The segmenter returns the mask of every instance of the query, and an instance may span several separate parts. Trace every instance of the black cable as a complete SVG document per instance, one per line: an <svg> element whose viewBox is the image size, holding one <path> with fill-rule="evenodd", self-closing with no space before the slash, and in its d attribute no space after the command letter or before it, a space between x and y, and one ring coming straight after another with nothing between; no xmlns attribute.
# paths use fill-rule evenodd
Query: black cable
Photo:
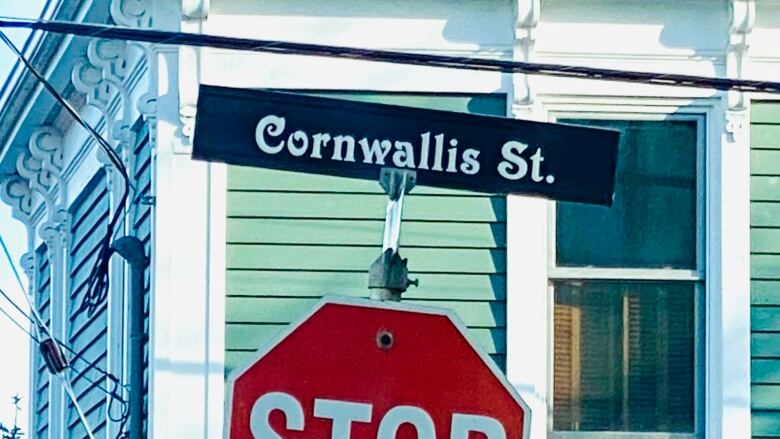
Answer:
<svg viewBox="0 0 780 439"><path fill-rule="evenodd" d="M103 378L109 380L116 385L121 385L121 381L113 374L103 369L96 365L96 362L91 362L83 357L83 353L78 353L63 342L53 337L52 338L55 342L72 354L71 363L76 360L80 360L87 364L87 370L93 369L103 375ZM31 315L26 313L23 309L0 288L0 294L20 313L28 320L32 323L36 324L35 320ZM21 329L30 336L32 340L39 344L41 343L41 340L29 331L25 329L2 308L0 308L0 312L4 314ZM106 392L110 396L114 396ZM121 402L125 402L123 398ZM73 367L72 365L68 367Z"/></svg>
<svg viewBox="0 0 780 439"><path fill-rule="evenodd" d="M33 325L37 325L37 322L28 314L0 287L0 294L20 313L30 321Z"/></svg>
<svg viewBox="0 0 780 439"><path fill-rule="evenodd" d="M121 158L105 139L91 126L86 122L70 104L32 65L5 34L0 31L0 39L13 51L16 56L54 98L90 135L106 154L113 165L120 173L124 181L124 191L117 204L115 212L107 228L105 237L101 242L101 247L94 265L90 273L87 289L78 312L87 311L88 316L92 316L99 307L107 298L109 281L109 263L112 252L110 246L114 230L120 218L123 214L131 186L127 170L123 163Z"/></svg>
<svg viewBox="0 0 780 439"><path fill-rule="evenodd" d="M100 368L82 358L87 364L88 368L82 371L70 363L68 367L79 376L110 397L109 404L107 410L109 419L120 424L119 430L121 434L129 417L128 401L121 397L117 392L120 385L119 381L113 374L103 371L103 379L108 379L112 380L113 386L113 390L109 391L98 382L88 377L86 373L89 369L101 370ZM26 329L0 306L0 313L4 314L14 324L34 341L40 345L41 341ZM116 400L122 405L122 414L120 418L116 419L111 416L110 412L112 405ZM11 300L5 293L0 290L5 297L10 301L15 308L19 309L27 319L33 321L32 317L20 310L16 303ZM58 341L56 342L72 352L74 351Z"/></svg>
<svg viewBox="0 0 780 439"><path fill-rule="evenodd" d="M84 380L93 385L104 393L112 399L109 403L109 409L111 404L115 399L124 406L127 404L127 401L123 398L115 391L109 391L104 387L97 381L90 378L85 374L89 369L81 370L71 365L69 368ZM118 384L113 383L114 387L116 388ZM112 421L119 422L118 420L111 419Z"/></svg>
<svg viewBox="0 0 780 439"><path fill-rule="evenodd" d="M780 93L780 82L705 77L690 75L641 72L554 64L545 64L514 61L402 52L268 40L264 40L145 29L139 29L93 24L11 18L0 18L0 27L24 28L73 35L126 41L130 40L149 43L206 47L255 52L342 58L369 61L458 69L541 75L571 78L604 80L681 87L688 87L749 92Z"/></svg>
<svg viewBox="0 0 780 439"><path fill-rule="evenodd" d="M39 339L28 330L21 324L12 317L4 308L0 307L0 312L4 315L16 326L28 335L29 335L31 339L37 343L40 343Z"/></svg>

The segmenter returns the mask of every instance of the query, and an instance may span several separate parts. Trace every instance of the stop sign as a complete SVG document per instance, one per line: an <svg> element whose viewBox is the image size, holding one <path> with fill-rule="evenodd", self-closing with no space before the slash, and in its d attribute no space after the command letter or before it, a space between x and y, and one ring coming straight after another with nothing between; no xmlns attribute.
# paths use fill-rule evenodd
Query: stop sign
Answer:
<svg viewBox="0 0 780 439"><path fill-rule="evenodd" d="M464 327L456 317L445 310L346 298L326 298L276 340L258 352L257 358L248 367L231 375L227 430L231 439L300 439L304 438L341 439L527 439L530 425L530 411L489 357L471 343Z"/></svg>

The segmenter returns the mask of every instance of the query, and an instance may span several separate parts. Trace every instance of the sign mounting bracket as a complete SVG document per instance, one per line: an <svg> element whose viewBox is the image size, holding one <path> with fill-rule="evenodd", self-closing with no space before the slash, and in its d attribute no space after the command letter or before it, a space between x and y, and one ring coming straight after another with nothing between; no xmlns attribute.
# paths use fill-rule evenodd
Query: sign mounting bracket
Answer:
<svg viewBox="0 0 780 439"><path fill-rule="evenodd" d="M381 168L379 183L388 196L384 228L382 254L371 264L369 272L369 287L372 299L386 301L400 301L400 296L411 285L418 286L418 280L409 280L408 275L407 260L400 257L399 250L402 215L404 198L416 184L416 171L393 168Z"/></svg>

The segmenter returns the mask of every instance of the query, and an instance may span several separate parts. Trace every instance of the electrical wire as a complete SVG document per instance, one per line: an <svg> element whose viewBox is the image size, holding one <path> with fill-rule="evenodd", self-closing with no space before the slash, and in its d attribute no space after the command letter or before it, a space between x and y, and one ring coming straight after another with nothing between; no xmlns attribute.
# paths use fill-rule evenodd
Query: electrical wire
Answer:
<svg viewBox="0 0 780 439"><path fill-rule="evenodd" d="M84 412L79 403L76 395L73 389L72 384L70 380L65 374L60 374L64 384L63 386L73 405L89 438L90 439L95 439L93 431Z"/></svg>
<svg viewBox="0 0 780 439"><path fill-rule="evenodd" d="M30 337L34 341L37 343L40 343L39 339L30 331L27 329L7 312L4 308L0 307L0 312L8 318L11 322Z"/></svg>
<svg viewBox="0 0 780 439"><path fill-rule="evenodd" d="M1 287L0 289L0 295L1 295L20 313L29 320L32 324L36 324L36 321L19 306Z"/></svg>
<svg viewBox="0 0 780 439"><path fill-rule="evenodd" d="M72 384L65 373L55 374L63 380L64 387L82 423L89 438L94 439L94 435L75 394L73 391ZM0 309L3 314L9 317L9 319L16 323L19 328L30 336L37 343L41 342L31 333L25 329L1 308ZM3 292L3 296L19 309L17 305ZM28 319L32 320L31 316L27 315Z"/></svg>
<svg viewBox="0 0 780 439"><path fill-rule="evenodd" d="M114 400L116 400L124 406L128 402L115 391L111 392L102 386L96 381L88 377L85 373L90 369L94 369L101 372L101 369L85 359L81 360L87 363L87 369L81 370L70 364L69 368L82 378L91 384L95 385L96 387ZM30 331L26 329L0 306L0 312L4 315L14 324L34 341L40 343L39 339L33 335ZM104 378L110 379L116 388L119 384L119 382L114 375L107 372L103 371Z"/></svg>
<svg viewBox="0 0 780 439"><path fill-rule="evenodd" d="M4 297L13 307L33 325L41 327L40 332L45 332L60 346L72 354L71 363L69 367L73 368L72 362L79 360L85 362L88 370L93 370L101 374L101 378L110 380L114 386L121 385L126 388L115 375L101 368L92 362L83 357L84 352L79 353L61 341L55 338L49 331L39 314L29 314L24 310L0 287L0 296ZM2 307L0 311L4 314L21 329L30 336L32 340L39 344L41 343L41 339L27 330L7 313ZM0 245L3 249L8 264L11 265L13 271L18 272L14 266L13 260L1 234L0 236ZM127 402L115 392L107 392L105 389L101 388L106 394L114 399L118 399L120 403L125 404ZM21 291L27 297L23 284L19 276L17 279ZM33 312L35 310L28 298L28 302Z"/></svg>
<svg viewBox="0 0 780 439"><path fill-rule="evenodd" d="M90 125L86 122L70 104L35 68L4 33L0 30L0 39L6 44L23 64L36 78L58 103L63 106L76 122L84 128L101 148L114 166L118 170L124 181L124 190L116 206L116 210L109 223L95 263L90 273L86 291L78 312L86 311L90 317L107 298L109 281L109 266L110 258L113 252L110 247L112 237L119 220L123 215L126 207L126 203L132 186L127 170L123 163L121 158L106 140Z"/></svg>
<svg viewBox="0 0 780 439"><path fill-rule="evenodd" d="M83 352L79 353L60 340L54 339L56 343L73 355L71 362L78 360L83 361L87 366L87 370L93 369L104 376L102 378L110 380L115 385L121 385L121 381L113 374L101 368L95 364L97 362L91 362L83 357ZM35 319L29 314L28 314L11 298L8 295L4 290L0 288L0 296L2 296L20 313L28 320L35 325ZM29 331L25 329L2 308L0 308L0 311L8 317L37 343L40 343L40 339L36 337ZM120 397L120 402L124 403L125 401ZM109 396L113 395L106 391Z"/></svg>
<svg viewBox="0 0 780 439"><path fill-rule="evenodd" d="M118 394L118 390L120 386L126 388L114 375L100 368L93 363L81 357L81 354L77 354L71 360L80 359L87 364L87 368L81 371L71 363L67 366L78 376L91 384L110 397L108 409L109 413L115 400L122 406L120 418L115 418L109 414L109 419L120 424L119 430L121 434L129 416L128 401ZM74 393L72 393L72 384L69 377L64 373L58 374L63 381L69 397L71 400L88 435L93 438L91 429ZM92 369L102 373L102 379L108 379L112 382L114 390L109 391L97 381L89 377L86 372ZM0 306L0 312L38 344L42 343L34 334L26 329ZM18 305L12 300L7 295L4 291L0 290L0 292L16 309L20 309ZM75 355L75 351L60 341L55 339L56 343ZM35 321L31 316L20 311L30 322Z"/></svg>
<svg viewBox="0 0 780 439"><path fill-rule="evenodd" d="M19 286L23 293L25 293L24 289L24 285L21 279L21 277L15 265L11 256L8 248L4 240L0 234L0 246L2 246L3 251L8 261L17 282Z"/></svg>
<svg viewBox="0 0 780 439"><path fill-rule="evenodd" d="M0 27L21 28L97 38L175 45L193 46L268 53L328 57L444 68L553 76L558 77L615 81L679 87L689 87L747 92L780 93L780 82L706 77L690 75L629 71L545 63L534 63L511 60L490 59L405 52L268 40L264 40L147 29L138 29L105 25L57 21L35 20L1 17Z"/></svg>

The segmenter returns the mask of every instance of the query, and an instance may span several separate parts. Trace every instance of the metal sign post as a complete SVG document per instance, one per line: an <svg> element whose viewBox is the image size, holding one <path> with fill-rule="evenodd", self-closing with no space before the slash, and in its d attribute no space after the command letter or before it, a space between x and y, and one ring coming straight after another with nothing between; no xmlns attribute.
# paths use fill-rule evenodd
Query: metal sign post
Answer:
<svg viewBox="0 0 780 439"><path fill-rule="evenodd" d="M418 285L418 280L409 280L408 275L407 260L401 258L398 251L399 246L404 196L414 187L416 180L416 173L412 171L393 168L382 168L380 175L380 184L388 196L384 229L382 254L371 264L369 272L369 281L370 297L375 300L386 301L400 301L401 294L406 291L409 285Z"/></svg>

